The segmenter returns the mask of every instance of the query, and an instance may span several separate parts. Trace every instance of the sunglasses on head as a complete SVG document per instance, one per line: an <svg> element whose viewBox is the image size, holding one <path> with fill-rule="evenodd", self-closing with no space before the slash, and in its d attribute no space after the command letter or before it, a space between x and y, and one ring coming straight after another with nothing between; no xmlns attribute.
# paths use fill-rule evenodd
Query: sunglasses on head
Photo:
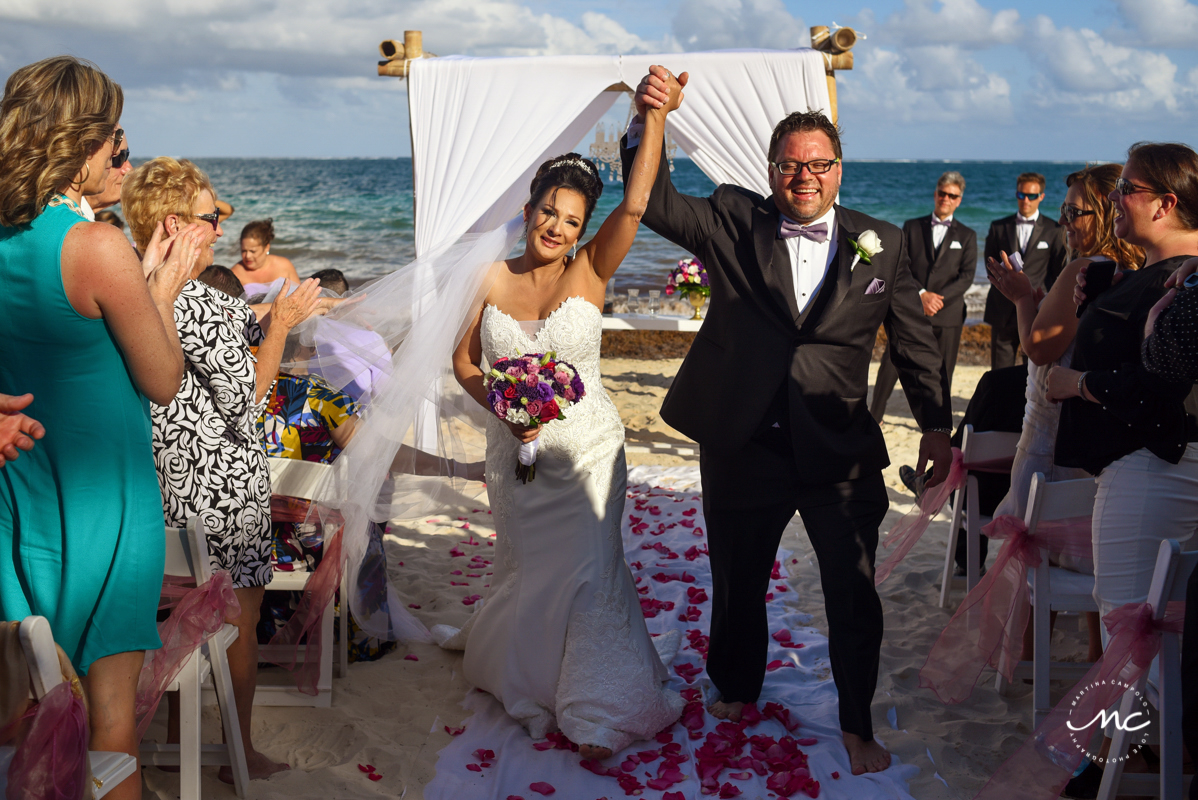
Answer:
<svg viewBox="0 0 1198 800"><path fill-rule="evenodd" d="M1043 196L1044 192L1034 193L1028 193L1017 191L1016 194L1017 199L1022 200L1036 200Z"/></svg>
<svg viewBox="0 0 1198 800"><path fill-rule="evenodd" d="M1097 212L1093 210L1084 210L1069 204L1062 204L1060 211L1060 217L1067 223L1071 223L1079 217L1093 215Z"/></svg>
<svg viewBox="0 0 1198 800"><path fill-rule="evenodd" d="M949 199L956 200L961 198L961 194L955 194L942 190L938 189L936 193L938 198L945 199Z"/></svg>
<svg viewBox="0 0 1198 800"><path fill-rule="evenodd" d="M1118 193L1124 196L1131 195L1140 192L1155 194L1167 194L1167 192L1162 192L1143 186L1135 184L1121 177L1115 181L1115 188Z"/></svg>

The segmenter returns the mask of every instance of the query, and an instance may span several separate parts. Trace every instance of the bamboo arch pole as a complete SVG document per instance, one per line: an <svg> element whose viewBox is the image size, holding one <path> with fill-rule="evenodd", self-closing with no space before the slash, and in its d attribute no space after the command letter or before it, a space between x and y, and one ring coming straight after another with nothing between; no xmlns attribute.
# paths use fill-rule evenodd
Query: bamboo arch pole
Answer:
<svg viewBox="0 0 1198 800"><path fill-rule="evenodd" d="M858 35L852 28L841 27L831 33L827 26L814 26L809 29L813 48L824 53L825 69L833 123L838 123L838 103L835 70L853 70L853 56L851 49L857 43Z"/></svg>

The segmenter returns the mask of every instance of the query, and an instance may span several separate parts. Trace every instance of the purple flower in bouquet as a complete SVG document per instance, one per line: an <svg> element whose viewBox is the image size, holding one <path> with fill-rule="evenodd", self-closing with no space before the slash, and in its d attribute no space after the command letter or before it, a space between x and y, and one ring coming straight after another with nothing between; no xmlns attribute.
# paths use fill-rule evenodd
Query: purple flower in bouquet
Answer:
<svg viewBox="0 0 1198 800"><path fill-rule="evenodd" d="M496 360L485 377L487 404L499 419L534 428L565 417L564 410L585 396L584 384L574 367L566 362L556 360L554 352L542 354L527 354L516 358ZM516 475L523 483L534 479L536 455L539 439L520 447Z"/></svg>
<svg viewBox="0 0 1198 800"><path fill-rule="evenodd" d="M697 293L707 297L710 292L707 272L700 261L693 258L680 260L677 266L671 272L667 278L665 291L667 295L672 295L676 290L684 294Z"/></svg>

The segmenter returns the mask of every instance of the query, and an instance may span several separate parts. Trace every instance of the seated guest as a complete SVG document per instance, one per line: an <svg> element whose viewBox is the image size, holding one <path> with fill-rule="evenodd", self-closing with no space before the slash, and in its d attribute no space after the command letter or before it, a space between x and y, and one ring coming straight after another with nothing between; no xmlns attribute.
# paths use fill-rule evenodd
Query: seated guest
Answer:
<svg viewBox="0 0 1198 800"><path fill-rule="evenodd" d="M289 329L306 318L316 305L319 284L308 280L292 293L280 293L265 321L266 334L246 304L193 279L186 284L174 306L174 318L187 362L181 389L169 406L156 406L152 413L154 452L166 525L184 526L189 518L200 516L207 527L214 566L229 573L242 611L235 621L240 635L228 652L243 739L251 778L262 778L288 767L256 751L250 732L258 659L255 630L265 585L270 579L270 477L255 425L277 371ZM194 278L212 263L214 242L223 234L215 204L215 191L207 176L192 162L160 157L137 167L126 180L121 199L136 246L143 251L155 226L163 226L169 235L195 220L207 224L204 257L193 271ZM224 766L221 779L231 782L231 772ZM258 346L256 361L249 348Z"/></svg>
<svg viewBox="0 0 1198 800"><path fill-rule="evenodd" d="M283 278L298 284L300 280L293 264L289 259L270 253L270 248L275 236L273 220L269 218L265 220L254 220L243 227L240 238L241 260L231 269L242 283L248 296L252 299L269 291L278 279Z"/></svg>
<svg viewBox="0 0 1198 800"><path fill-rule="evenodd" d="M18 458L21 451L30 451L34 445L34 440L43 438L45 432L44 425L20 412L34 400L31 394L15 397L0 393L0 467Z"/></svg>
<svg viewBox="0 0 1198 800"><path fill-rule="evenodd" d="M1020 344L1030 361L1022 432L1011 474L1011 489L994 514L1024 517L1032 476L1039 471L1051 482L1088 477L1086 470L1056 465L1054 457L1060 405L1046 399L1047 377L1050 368L1070 361L1078 323L1072 291L1080 268L1094 262L1113 261L1122 269L1137 269L1143 261L1143 250L1116 238L1114 227L1116 208L1107 196L1113 191L1121 170L1120 164L1103 164L1072 173L1066 178L1067 194L1061 208L1061 220L1071 252L1079 256L1064 267L1057 281L1040 303L1041 293L1034 289L1026 275L1011 268L1009 260L993 261L986 265L993 284L1016 307ZM1090 633L1088 661L1095 661L1101 654L1100 620L1096 611L1086 614ZM1090 561L1080 562L1063 555L1054 557L1054 562L1073 570L1092 574L1094 565ZM1033 657L1030 622L1024 643L1023 661Z"/></svg>
<svg viewBox="0 0 1198 800"><path fill-rule="evenodd" d="M1146 601L1161 539L1188 541L1198 526L1198 419L1186 410L1192 384L1173 382L1143 367L1140 347L1151 308L1166 294L1166 279L1198 249L1198 155L1182 144L1134 144L1110 198L1119 209L1114 228L1120 239L1145 249L1145 266L1139 270L1118 272L1110 287L1093 298L1079 321L1070 368L1055 366L1048 375L1048 400L1063 401L1055 454L1058 465L1083 468L1098 478L1092 525L1096 600L1103 615L1125 604ZM1082 302L1089 266L1080 271L1075 301Z"/></svg>
<svg viewBox="0 0 1198 800"><path fill-rule="evenodd" d="M28 397L29 416L46 423L44 439L0 472L0 620L43 615L81 678L89 700L90 749L139 755L134 712L136 681L146 651L162 647L155 620L164 571L165 543L151 441L149 402L170 404L180 386L185 362L172 317L174 302L202 252L202 233L194 226L174 229L165 263L162 230L149 230L145 263L139 263L124 236L109 225L90 223L82 212L83 197L105 187L117 145L123 96L121 88L95 67L66 55L16 69L8 78L0 104L0 285L4 286L4 311L0 315L0 393L22 396L6 410L18 413ZM130 800L143 795L139 771L105 790L109 799ZM41 430L23 424L30 439Z"/></svg>
<svg viewBox="0 0 1198 800"><path fill-rule="evenodd" d="M349 285L345 276L340 270L331 268L316 272L311 277L319 280L322 289L326 289L339 296L347 294L349 290Z"/></svg>
<svg viewBox="0 0 1198 800"><path fill-rule="evenodd" d="M229 268L214 264L205 269L199 276L197 280L234 298L244 299L244 291L240 282Z"/></svg>

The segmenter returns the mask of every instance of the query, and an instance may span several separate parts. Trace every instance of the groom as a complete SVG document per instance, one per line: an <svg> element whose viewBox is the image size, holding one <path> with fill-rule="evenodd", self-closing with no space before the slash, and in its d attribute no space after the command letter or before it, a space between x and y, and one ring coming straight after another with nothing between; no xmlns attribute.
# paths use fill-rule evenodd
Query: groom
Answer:
<svg viewBox="0 0 1198 800"><path fill-rule="evenodd" d="M818 558L829 626L829 649L843 736L855 774L885 770L891 757L873 737L871 711L883 630L882 609L873 581L878 529L890 505L880 470L889 464L883 435L866 408L867 376L877 329L884 325L907 399L922 429L918 471L933 460L932 486L946 477L951 460L949 391L935 337L925 316L898 227L836 205L842 170L839 130L819 111L790 114L775 127L769 149L768 178L771 198L734 185L720 185L710 197L684 196L672 186L669 169L659 169L643 222L654 231L698 257L710 273L711 301L707 316L662 406L662 420L701 444L700 464L714 589L707 671L722 698L709 709L714 716L737 720L744 704L757 701L764 681L768 642L765 598L782 532L797 510ZM635 93L638 115L664 102L666 69L654 65ZM635 121L621 145L626 174L640 139Z"/></svg>

